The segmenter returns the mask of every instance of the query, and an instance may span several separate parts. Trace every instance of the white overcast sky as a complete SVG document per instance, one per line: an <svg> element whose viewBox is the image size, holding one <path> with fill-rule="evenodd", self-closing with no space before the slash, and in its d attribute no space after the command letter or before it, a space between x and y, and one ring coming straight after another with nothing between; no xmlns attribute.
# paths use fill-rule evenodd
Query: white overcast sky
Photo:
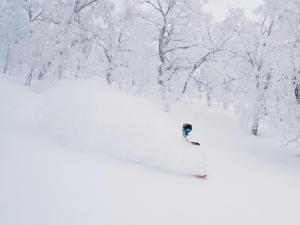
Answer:
<svg viewBox="0 0 300 225"><path fill-rule="evenodd" d="M254 9L263 1L261 0L207 0L207 4L203 8L207 11L211 11L213 15L217 20L221 20L224 19L228 12L228 8L238 7L241 8L245 9L245 12L247 16L251 18L253 16L252 11Z"/></svg>

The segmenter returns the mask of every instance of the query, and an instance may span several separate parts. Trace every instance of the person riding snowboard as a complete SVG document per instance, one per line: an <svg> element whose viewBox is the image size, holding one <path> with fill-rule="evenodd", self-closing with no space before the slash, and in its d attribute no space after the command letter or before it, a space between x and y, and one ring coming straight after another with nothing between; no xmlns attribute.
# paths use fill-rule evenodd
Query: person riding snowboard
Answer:
<svg viewBox="0 0 300 225"><path fill-rule="evenodd" d="M188 140L188 136L189 134L192 130L192 125L187 123L185 123L184 125L183 123L182 132L183 136L188 142L198 146L201 145L197 142L192 142ZM197 175L199 174L195 175L194 176L198 178L205 179L207 178L207 174Z"/></svg>
<svg viewBox="0 0 300 225"><path fill-rule="evenodd" d="M188 140L188 136L189 134L192 130L192 125L187 123L183 124L182 130L183 134L182 132L184 138L190 143L194 144L195 145L199 145L197 146L201 145L197 142L192 142Z"/></svg>

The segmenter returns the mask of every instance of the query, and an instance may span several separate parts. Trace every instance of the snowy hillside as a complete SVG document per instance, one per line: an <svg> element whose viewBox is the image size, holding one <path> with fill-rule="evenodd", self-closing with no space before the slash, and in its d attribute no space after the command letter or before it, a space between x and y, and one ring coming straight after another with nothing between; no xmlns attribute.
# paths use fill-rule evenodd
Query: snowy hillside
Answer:
<svg viewBox="0 0 300 225"><path fill-rule="evenodd" d="M163 113L152 103L139 97L130 96L113 89L98 81L70 82L61 84L47 91L40 91L36 88L28 88L1 77L0 85L0 224L11 225L92 225L96 224L111 225L173 225L192 224L217 225L266 225L299 224L300 184L300 158L290 153L280 150L280 146L274 138L261 136L257 137L251 136L241 130L238 120L230 114L207 108L199 103L190 105L181 104L174 107L170 114ZM185 142L181 136L181 124L190 121L194 127L191 138L200 142L201 147L195 147ZM196 178L190 175L208 172L207 180Z"/></svg>

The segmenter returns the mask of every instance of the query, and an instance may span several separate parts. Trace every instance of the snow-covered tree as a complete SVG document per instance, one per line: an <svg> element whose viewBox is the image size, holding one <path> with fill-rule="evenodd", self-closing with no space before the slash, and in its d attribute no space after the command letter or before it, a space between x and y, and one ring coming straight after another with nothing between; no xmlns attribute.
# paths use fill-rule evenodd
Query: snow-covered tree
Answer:
<svg viewBox="0 0 300 225"><path fill-rule="evenodd" d="M272 38L278 17L276 10L268 11L262 8L259 11L259 20L255 22L251 22L246 20L241 11L232 11L232 17L236 20L235 37L232 43L232 48L228 51L233 57L229 59L235 64L231 64L235 76L235 80L236 108L240 113L244 126L251 129L252 134L257 135L259 130L259 125L267 114L266 103L268 96L269 87L274 77L273 71L274 63L272 56L277 47Z"/></svg>

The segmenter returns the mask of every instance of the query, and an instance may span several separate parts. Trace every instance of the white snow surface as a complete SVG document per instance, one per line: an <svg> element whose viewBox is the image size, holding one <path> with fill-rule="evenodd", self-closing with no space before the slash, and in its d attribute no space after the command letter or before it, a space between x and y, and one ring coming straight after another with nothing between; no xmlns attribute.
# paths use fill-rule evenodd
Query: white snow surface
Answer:
<svg viewBox="0 0 300 225"><path fill-rule="evenodd" d="M40 89L28 88L4 78L0 78L0 224L7 225L120 225L180 225L185 224L194 225L266 225L299 224L300 191L300 158L289 152L283 151L275 138L266 136L254 137L240 130L238 119L229 113L206 107L199 103L190 104L180 103L168 114L164 113L149 101L139 97L130 96L105 85L100 81L94 80L65 82L46 91ZM192 139L199 141L202 146L196 147L185 142L181 136L181 124L188 121L193 124ZM208 178L204 180L191 175L208 173Z"/></svg>

